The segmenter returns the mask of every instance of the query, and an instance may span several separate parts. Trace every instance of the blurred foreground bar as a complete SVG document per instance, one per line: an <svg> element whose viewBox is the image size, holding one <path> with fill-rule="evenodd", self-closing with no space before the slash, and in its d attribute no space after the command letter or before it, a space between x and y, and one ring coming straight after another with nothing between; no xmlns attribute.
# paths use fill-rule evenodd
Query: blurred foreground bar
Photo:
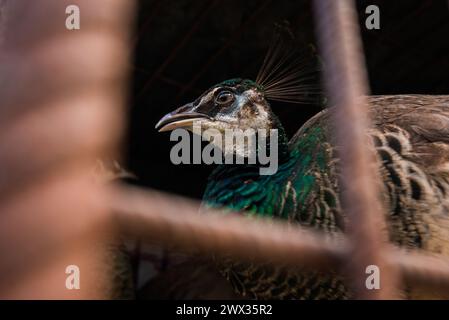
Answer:
<svg viewBox="0 0 449 320"><path fill-rule="evenodd" d="M370 128L370 121L367 114L368 106L365 96L369 94L369 90L355 0L314 0L315 17L320 50L324 60L324 81L328 97L336 144L339 148L341 174L339 181L342 192L342 210L347 214L348 220L346 229L350 245L345 270L356 299L389 299L398 298L398 276L393 266L389 264L384 254L388 239L388 233L384 219L384 209L378 197L380 184L376 168L367 139L366 131ZM377 266L382 271L382 284L378 290L369 290L365 284L366 268L371 265Z"/></svg>
<svg viewBox="0 0 449 320"><path fill-rule="evenodd" d="M0 71L0 257L0 298L107 298L110 284L106 264L106 254L103 246L111 230L110 216L104 208L107 191L102 185L94 182L92 170L97 159L115 155L122 130L123 107L125 99L129 45L128 40L133 10L133 0L42 0L38 1L14 0L0 2L0 30L1 34ZM71 264L80 268L80 290L66 289L66 268ZM77 5L80 11L80 30L66 29L66 8L70 5Z"/></svg>
<svg viewBox="0 0 449 320"><path fill-rule="evenodd" d="M271 263L324 271L339 271L354 259L350 255L352 248L349 239L342 235L331 237L322 233L277 221L264 219L249 219L239 214L223 214L218 210L211 209L201 214L198 213L199 203L179 197L152 190L146 191L128 187L118 189L116 193L108 202L123 228L125 233L133 237L137 236L145 242L156 243L180 252L201 253L206 255L227 256L231 255L243 261ZM449 292L449 259L444 256L406 250L387 244L383 249L385 262L397 269L407 285L423 288L428 292ZM350 279L351 275L345 274Z"/></svg>

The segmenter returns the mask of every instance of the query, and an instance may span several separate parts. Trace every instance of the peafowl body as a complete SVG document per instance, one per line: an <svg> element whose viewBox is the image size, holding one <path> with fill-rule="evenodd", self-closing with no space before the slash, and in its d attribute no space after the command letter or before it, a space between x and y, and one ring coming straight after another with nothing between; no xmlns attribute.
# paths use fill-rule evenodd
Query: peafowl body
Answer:
<svg viewBox="0 0 449 320"><path fill-rule="evenodd" d="M193 122L200 122L203 127L220 129L227 128L254 128L277 129L279 134L278 144L279 168L274 175L260 175L258 165L219 165L211 175L204 196L204 201L207 206L220 208L225 207L246 215L285 220L291 223L321 231L331 235L344 232L346 217L340 206L340 195L345 192L338 184L338 147L333 144L328 110L320 112L301 127L289 142L284 129L267 102L263 88L249 80L234 79L221 83L210 89L194 102L186 105L165 116L156 126L162 131L191 126ZM383 183L381 198L385 205L390 241L402 247L420 249L433 253L449 255L449 96L398 95L369 97L369 111L373 126L367 134L372 138L372 148L378 158L377 169ZM249 298L266 299L343 299L351 297L342 280L337 275L289 269L267 265L249 265L230 260L219 263L221 270L237 292ZM429 297L405 288L404 296L408 298Z"/></svg>

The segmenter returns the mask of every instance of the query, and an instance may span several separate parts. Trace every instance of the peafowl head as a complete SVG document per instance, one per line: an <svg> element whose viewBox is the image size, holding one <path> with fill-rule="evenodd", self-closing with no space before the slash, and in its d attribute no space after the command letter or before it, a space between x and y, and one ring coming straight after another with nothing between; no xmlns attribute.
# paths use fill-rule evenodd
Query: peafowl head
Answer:
<svg viewBox="0 0 449 320"><path fill-rule="evenodd" d="M202 129L215 129L223 133L228 129L234 130L239 129L243 130L252 129L256 131L259 129L267 130L274 129L282 129L279 121L272 111L269 103L265 98L264 91L262 87L252 80L242 79L238 78L225 81L214 86L206 91L194 101L183 106L166 115L157 123L156 128L160 131L167 131L179 128L192 129L193 124L200 125Z"/></svg>
<svg viewBox="0 0 449 320"><path fill-rule="evenodd" d="M245 158L248 164L269 165L267 169L260 169L261 174L274 174L277 169L277 162L287 154L287 145L288 141L283 128L278 119L272 111L270 105L266 99L263 88L254 81L237 78L225 81L214 86L205 92L194 101L183 106L167 114L157 123L156 128L160 131L167 131L182 128L202 136L203 140L209 141L214 146L220 150L214 154L220 153L224 155L226 164L232 164L235 156L237 163L243 164ZM220 154L215 162L219 164L223 163Z"/></svg>
<svg viewBox="0 0 449 320"><path fill-rule="evenodd" d="M201 135L203 139L220 148L225 156L231 155L242 158L257 157L267 151L274 151L281 161L288 153L288 141L284 129L276 115L272 111L269 101L280 101L290 103L316 103L320 98L320 91L316 81L319 68L317 68L316 59L308 59L312 56L287 48L282 49L282 45L276 42L267 54L257 77L255 81L246 79L237 78L224 81L207 90L193 102L188 103L164 116L155 127L160 131L169 131L181 128L190 130L197 134ZM227 140L226 136L229 131L239 132L244 138L248 138L247 132L252 132L257 141L255 149L235 142L239 139ZM216 139L216 135L222 135L225 139ZM211 138L211 130L217 133ZM201 128L195 131L195 126Z"/></svg>

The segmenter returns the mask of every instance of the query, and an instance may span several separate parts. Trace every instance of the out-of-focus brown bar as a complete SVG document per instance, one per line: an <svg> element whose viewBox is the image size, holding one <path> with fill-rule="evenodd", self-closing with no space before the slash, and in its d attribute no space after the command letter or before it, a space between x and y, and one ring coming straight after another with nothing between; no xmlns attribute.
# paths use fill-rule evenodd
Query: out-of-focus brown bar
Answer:
<svg viewBox="0 0 449 320"><path fill-rule="evenodd" d="M0 2L1 8L0 99L0 298L107 298L110 283L104 246L110 235L111 225L108 212L104 205L108 190L92 178L92 170L97 159L115 154L122 131L122 117L126 88L129 42L133 5L133 1L123 0L70 1L62 0L43 0L37 1L16 0ZM80 289L66 289L66 267L74 264L80 268ZM80 11L80 30L66 29L66 20L69 16L65 9L70 5L77 5Z"/></svg>
<svg viewBox="0 0 449 320"><path fill-rule="evenodd" d="M348 256L351 252L351 242L343 235L336 237L276 221L263 219L257 220L247 218L238 214L224 214L216 209L209 209L199 214L199 203L183 198L152 190L142 190L127 187L118 189L108 203L123 228L124 233L133 237L137 236L145 242L156 243L183 252L222 255L227 256L231 255L243 261L257 261L325 271L334 271L352 261ZM383 249L386 262L397 269L408 286L424 288L426 292L447 292L449 288L449 259L444 256L406 250L387 244Z"/></svg>
<svg viewBox="0 0 449 320"><path fill-rule="evenodd" d="M336 143L339 147L341 176L340 185L345 192L342 193L342 207L348 217L347 229L351 250L344 269L356 298L365 299L387 299L397 297L397 276L393 268L383 256L383 248L388 240L383 208L379 198L378 177L372 159L375 159L368 147L368 138L365 133L369 126L366 97L369 91L355 5L354 0L315 0L314 5L319 43L325 65L324 80L329 98L335 133ZM371 290L365 286L367 268L372 265L378 267L381 273L381 287L377 290Z"/></svg>

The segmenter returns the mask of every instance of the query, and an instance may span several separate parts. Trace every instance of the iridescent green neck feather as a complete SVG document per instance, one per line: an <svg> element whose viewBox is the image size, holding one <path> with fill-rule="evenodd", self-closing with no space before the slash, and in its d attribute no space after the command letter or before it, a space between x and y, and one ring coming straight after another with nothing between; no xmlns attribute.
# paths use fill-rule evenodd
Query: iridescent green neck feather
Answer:
<svg viewBox="0 0 449 320"><path fill-rule="evenodd" d="M247 165L220 165L209 178L208 185L204 195L204 202L210 207L225 207L235 211L243 211L247 214L265 217L276 217L291 220L309 220L307 209L309 200L315 189L316 179L315 171L327 171L330 154L326 145L321 142L325 141L323 130L317 126L307 130L295 141L290 144L282 144L281 148L287 148L281 159L278 170L274 175L261 176L257 166ZM335 207L335 199L330 199L330 205ZM285 141L287 140L284 132L282 131Z"/></svg>

